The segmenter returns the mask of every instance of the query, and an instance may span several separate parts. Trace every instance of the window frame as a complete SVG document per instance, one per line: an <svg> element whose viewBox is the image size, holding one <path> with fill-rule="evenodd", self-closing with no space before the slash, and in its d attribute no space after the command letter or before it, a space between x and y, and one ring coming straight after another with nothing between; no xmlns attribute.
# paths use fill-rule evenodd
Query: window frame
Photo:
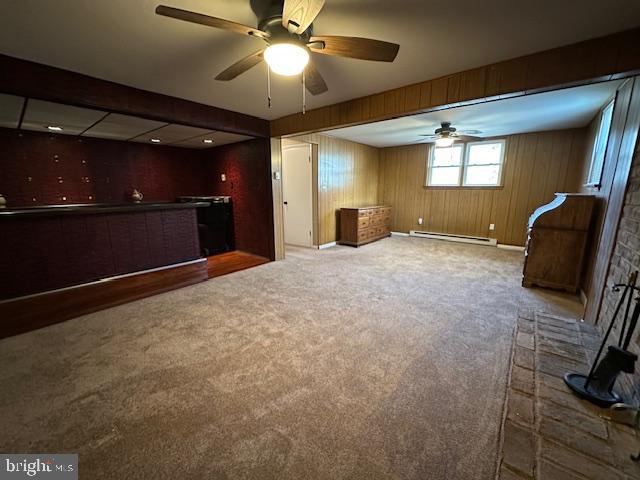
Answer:
<svg viewBox="0 0 640 480"><path fill-rule="evenodd" d="M461 179L464 170L465 144L457 143L459 144L454 143L449 147L444 147L446 148L459 147L461 151L460 158L460 163L457 167L459 170L457 184L450 184L430 185L433 168L451 168L456 166L433 166L436 148L435 144L430 146L427 161L427 177L425 186L429 187L444 188L454 188L460 185Z"/></svg>
<svg viewBox="0 0 640 480"><path fill-rule="evenodd" d="M452 189L459 188L482 189L494 189L503 187L503 176L505 161L506 139L502 138L498 139L483 140L471 142L455 142L452 146L460 145L462 151L462 155L458 180L457 184L441 185L431 185L432 169L441 167L433 166L436 148L452 148L450 147L438 147L434 144L430 145L429 152L427 156L427 173L424 186L427 188L447 188ZM488 165L499 165L499 169L498 180L496 184L487 185L483 184L466 184L465 182L469 159L470 150L473 145L488 144L494 144L499 142L502 146L501 147L500 164L493 163Z"/></svg>
<svg viewBox="0 0 640 480"><path fill-rule="evenodd" d="M599 111L598 118L598 126L592 147L586 183L582 186L599 190L602 185L602 178L604 170L606 158L606 154L609 147L609 140L611 133L611 128L615 111L616 98L615 96L607 101L604 107ZM605 111L611 107L611 118L608 127L608 133L604 144L604 148L602 152L602 160L600 168L597 174L597 180L594 182L594 173L596 154L597 153L596 149L599 143L599 140L603 130L604 123Z"/></svg>

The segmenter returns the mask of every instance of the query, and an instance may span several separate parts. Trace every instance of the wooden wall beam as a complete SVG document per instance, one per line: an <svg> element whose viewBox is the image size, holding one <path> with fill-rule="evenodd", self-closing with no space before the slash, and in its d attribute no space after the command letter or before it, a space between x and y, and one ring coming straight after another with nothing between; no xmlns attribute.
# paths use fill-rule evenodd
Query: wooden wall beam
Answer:
<svg viewBox="0 0 640 480"><path fill-rule="evenodd" d="M0 54L0 92L4 93L108 111L138 116L150 119L258 137L269 137L269 122L259 118L178 98L135 88L70 71Z"/></svg>
<svg viewBox="0 0 640 480"><path fill-rule="evenodd" d="M640 72L640 27L627 31L504 61L372 95L308 111L304 115L300 113L280 118L271 122L271 136L278 137L303 134L376 121L514 96L518 96L631 76Z"/></svg>

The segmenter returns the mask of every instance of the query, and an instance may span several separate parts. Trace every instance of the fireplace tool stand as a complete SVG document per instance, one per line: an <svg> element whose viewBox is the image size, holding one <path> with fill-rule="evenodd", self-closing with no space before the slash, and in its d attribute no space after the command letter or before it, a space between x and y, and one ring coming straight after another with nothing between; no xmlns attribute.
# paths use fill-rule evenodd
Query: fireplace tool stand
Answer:
<svg viewBox="0 0 640 480"><path fill-rule="evenodd" d="M634 271L630 276L626 284L616 284L613 288L613 292L619 292L623 287L623 293L618 303L590 371L587 376L575 373L566 373L563 380L575 394L601 407L608 407L621 401L620 395L614 391L615 382L620 373L633 373L637 355L627 350L640 317L640 295L633 298L635 293L640 291L636 284L638 272ZM622 326L617 345L610 345L603 359L599 361L623 305L625 309ZM633 301L635 305L629 320L629 315Z"/></svg>

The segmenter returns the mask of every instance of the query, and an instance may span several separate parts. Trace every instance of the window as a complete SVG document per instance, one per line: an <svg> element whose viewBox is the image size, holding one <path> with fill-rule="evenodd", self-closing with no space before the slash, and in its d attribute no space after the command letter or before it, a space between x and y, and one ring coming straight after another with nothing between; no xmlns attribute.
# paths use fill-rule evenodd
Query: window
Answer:
<svg viewBox="0 0 640 480"><path fill-rule="evenodd" d="M599 187L600 186L604 163L609 134L611 125L614 106L613 100L601 111L597 134L594 142L591 159L589 174L587 181L587 186Z"/></svg>
<svg viewBox="0 0 640 480"><path fill-rule="evenodd" d="M449 147L431 147L427 182L427 186L480 187L494 187L500 185L504 155L504 140L492 140L488 141L474 142L464 144L455 144Z"/></svg>
<svg viewBox="0 0 640 480"><path fill-rule="evenodd" d="M434 147L431 149L432 155L429 171L429 185L440 186L455 186L459 185L462 166L463 152L463 145L459 144L455 144L449 147Z"/></svg>

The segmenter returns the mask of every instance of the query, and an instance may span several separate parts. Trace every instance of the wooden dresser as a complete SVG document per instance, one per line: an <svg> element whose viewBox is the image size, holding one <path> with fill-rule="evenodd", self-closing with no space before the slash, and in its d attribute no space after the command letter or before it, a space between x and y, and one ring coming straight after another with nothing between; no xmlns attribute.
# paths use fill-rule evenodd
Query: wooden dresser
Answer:
<svg viewBox="0 0 640 480"><path fill-rule="evenodd" d="M391 207L385 206L367 206L369 207L351 208L341 208L340 225L340 238L339 243L356 247L368 243L390 236L391 211Z"/></svg>
<svg viewBox="0 0 640 480"><path fill-rule="evenodd" d="M563 290L573 293L578 292L595 200L594 195L556 193L556 198L551 202L538 208L529 219L522 286L526 287L537 286Z"/></svg>

